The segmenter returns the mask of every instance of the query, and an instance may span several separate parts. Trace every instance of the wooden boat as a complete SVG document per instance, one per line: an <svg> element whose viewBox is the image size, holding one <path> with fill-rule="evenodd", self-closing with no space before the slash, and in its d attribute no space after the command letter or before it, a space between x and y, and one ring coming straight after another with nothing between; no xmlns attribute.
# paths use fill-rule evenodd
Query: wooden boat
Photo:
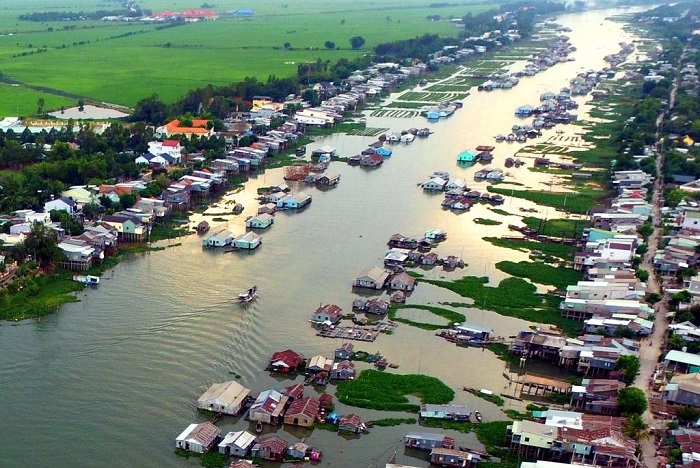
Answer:
<svg viewBox="0 0 700 468"><path fill-rule="evenodd" d="M481 413L477 410L478 411L475 411L474 415L477 422L481 422L482 421L482 417Z"/></svg>
<svg viewBox="0 0 700 468"><path fill-rule="evenodd" d="M249 289L245 291L240 292L237 297L239 302L243 302L243 303L251 301L257 297L257 286L254 286Z"/></svg>
<svg viewBox="0 0 700 468"><path fill-rule="evenodd" d="M263 423L260 421L256 421L256 423L255 430L257 434L261 434L263 430Z"/></svg>
<svg viewBox="0 0 700 468"><path fill-rule="evenodd" d="M301 156L305 155L307 150L306 146L301 146L297 148L296 149L295 151L296 155Z"/></svg>

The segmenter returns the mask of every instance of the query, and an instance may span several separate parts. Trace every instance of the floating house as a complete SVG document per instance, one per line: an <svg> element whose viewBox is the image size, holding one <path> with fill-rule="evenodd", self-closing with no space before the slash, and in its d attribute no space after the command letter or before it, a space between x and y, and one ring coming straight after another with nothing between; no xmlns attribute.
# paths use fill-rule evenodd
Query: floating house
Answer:
<svg viewBox="0 0 700 468"><path fill-rule="evenodd" d="M272 434L267 436L261 437L253 447L250 454L254 457L272 461L281 461L284 457L288 444L288 442L276 435Z"/></svg>
<svg viewBox="0 0 700 468"><path fill-rule="evenodd" d="M190 424L176 439L175 447L179 449L190 451L196 453L205 453L209 451L222 431L210 422L206 422L198 424Z"/></svg>
<svg viewBox="0 0 700 468"><path fill-rule="evenodd" d="M390 275L390 273L377 267L371 267L360 274L353 282L353 287L358 287L374 289L383 289Z"/></svg>
<svg viewBox="0 0 700 468"><path fill-rule="evenodd" d="M455 445L455 441L443 434L433 433L414 432L407 434L404 438L404 446L424 450L431 450L434 448L443 448L454 449Z"/></svg>
<svg viewBox="0 0 700 468"><path fill-rule="evenodd" d="M429 191L443 191L448 182L447 180L439 177L431 177L429 180L421 184L422 188Z"/></svg>
<svg viewBox="0 0 700 468"><path fill-rule="evenodd" d="M224 247L230 245L233 238L233 234L227 229L224 228L217 231L204 239L203 240L203 247Z"/></svg>
<svg viewBox="0 0 700 468"><path fill-rule="evenodd" d="M336 148L329 146L324 146L312 151L312 156L320 158L321 157L325 156L329 158L333 158L338 156L336 150Z"/></svg>
<svg viewBox="0 0 700 468"><path fill-rule="evenodd" d="M334 363L331 370L330 375L331 380L345 380L354 379L356 375L354 364L351 361L345 360L340 362Z"/></svg>
<svg viewBox="0 0 700 468"><path fill-rule="evenodd" d="M261 213L256 216L254 216L247 218L245 224L247 228L264 229L270 226L274 223L274 218L271 214L267 213Z"/></svg>
<svg viewBox="0 0 700 468"><path fill-rule="evenodd" d="M248 417L250 421L258 421L269 424L279 424L282 420L282 416L289 398L273 389L262 392L251 406Z"/></svg>
<svg viewBox="0 0 700 468"><path fill-rule="evenodd" d="M374 153L383 157L388 157L392 155L393 151L390 149L386 147L382 146L383 147L379 147L374 150Z"/></svg>
<svg viewBox="0 0 700 468"><path fill-rule="evenodd" d="M445 448L435 448L431 450L429 458L431 465L446 467L464 468L476 466L480 459L479 455L465 451Z"/></svg>
<svg viewBox="0 0 700 468"><path fill-rule="evenodd" d="M311 322L319 324L325 324L332 325L338 323L343 317L342 309L338 306L334 304L327 304L319 307L312 315Z"/></svg>
<svg viewBox="0 0 700 468"><path fill-rule="evenodd" d="M211 385L207 391L198 398L197 405L198 408L218 413L230 415L236 415L241 411L250 392L250 389L244 387L234 380L229 382L219 383Z"/></svg>
<svg viewBox="0 0 700 468"><path fill-rule="evenodd" d="M243 431L233 432L229 432L218 445L219 452L226 455L231 455L239 457L245 457L250 451L256 440L256 436L244 430Z"/></svg>
<svg viewBox="0 0 700 468"><path fill-rule="evenodd" d="M289 349L272 354L269 364L270 371L288 373L297 370L302 363L304 363L304 356Z"/></svg>
<svg viewBox="0 0 700 468"><path fill-rule="evenodd" d="M233 247L243 250L254 250L262 244L262 237L254 232L250 231L246 233L238 236L233 239L232 243Z"/></svg>
<svg viewBox="0 0 700 468"><path fill-rule="evenodd" d="M339 348L335 350L335 359L346 360L354 355L354 344L349 342L347 343L343 343Z"/></svg>
<svg viewBox="0 0 700 468"><path fill-rule="evenodd" d="M396 274L390 279L389 286L392 290L411 291L415 290L416 283L416 279L405 272L401 272Z"/></svg>
<svg viewBox="0 0 700 468"><path fill-rule="evenodd" d="M342 416L339 421L339 431L346 431L358 434L364 431L366 427L362 422L360 418L357 414L347 414L349 415Z"/></svg>
<svg viewBox="0 0 700 468"><path fill-rule="evenodd" d="M479 161L479 152L473 149L467 149L459 154L457 157L457 162L462 163L471 163Z"/></svg>
<svg viewBox="0 0 700 468"><path fill-rule="evenodd" d="M447 420L470 421L471 411L469 407L462 405L447 405L425 404L421 406L420 417L426 419L442 419Z"/></svg>
<svg viewBox="0 0 700 468"><path fill-rule="evenodd" d="M284 417L284 423L286 424L304 427L312 427L314 424L318 415L320 407L320 403L318 399L313 397L304 397L294 401L287 410Z"/></svg>
<svg viewBox="0 0 700 468"><path fill-rule="evenodd" d="M440 229L433 229L425 232L425 237L433 241L438 242L446 240L447 234L446 232Z"/></svg>
<svg viewBox="0 0 700 468"><path fill-rule="evenodd" d="M454 327L455 332L459 335L463 335L467 337L476 339L485 340L489 339L490 335L493 331L491 328L481 326L472 324L467 322L462 323Z"/></svg>
<svg viewBox="0 0 700 468"><path fill-rule="evenodd" d="M276 205L278 209L299 209L304 207L310 204L312 200L312 196L302 193L292 195L288 195L277 201Z"/></svg>

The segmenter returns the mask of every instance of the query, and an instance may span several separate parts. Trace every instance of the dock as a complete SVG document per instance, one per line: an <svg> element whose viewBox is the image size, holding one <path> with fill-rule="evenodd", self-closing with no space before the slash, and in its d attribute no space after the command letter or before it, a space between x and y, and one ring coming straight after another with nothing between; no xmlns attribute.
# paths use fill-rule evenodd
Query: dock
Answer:
<svg viewBox="0 0 700 468"><path fill-rule="evenodd" d="M570 382L533 374L527 373L519 379L514 381L516 384L516 391L518 385L521 385L520 393L539 395L537 394L558 393L570 393L572 385Z"/></svg>
<svg viewBox="0 0 700 468"><path fill-rule="evenodd" d="M378 335L386 331L392 331L397 328L397 324L392 322L380 322L372 326L345 326L325 327L319 330L316 335L322 337L369 342L375 341Z"/></svg>

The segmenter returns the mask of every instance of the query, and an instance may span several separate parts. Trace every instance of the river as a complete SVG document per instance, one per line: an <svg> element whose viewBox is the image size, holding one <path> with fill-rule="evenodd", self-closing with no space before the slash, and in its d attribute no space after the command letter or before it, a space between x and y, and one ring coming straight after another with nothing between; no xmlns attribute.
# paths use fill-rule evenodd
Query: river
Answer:
<svg viewBox="0 0 700 468"><path fill-rule="evenodd" d="M233 379L230 371L241 375L240 382L255 392L292 383L262 371L271 352L291 347L307 356L330 354L342 342L316 337L307 320L320 303L336 303L349 312L353 298L350 281L364 268L380 264L389 237L396 232L414 236L437 226L449 232L438 253L461 256L469 267L449 274L438 268L424 272L429 278L489 275L493 284L506 277L492 266L501 259L524 260L528 254L494 247L480 238L506 234L507 224L519 218L496 215L480 204L460 216L440 208L441 197L428 195L415 185L436 170L446 170L478 190L486 184L472 182L475 168L461 169L455 163L458 152L480 144L493 144L493 135L506 132L515 121L514 108L537 101L540 92L558 90L581 70L604 68L603 56L619 51L618 42L633 40L620 23L605 20L614 10L561 15L557 22L571 28L571 43L578 48L575 62L562 63L534 77L524 78L512 91L473 92L451 119L429 124L435 133L429 138L398 146L382 168L370 171L334 162L328 171L343 174L339 187L326 191L304 188L313 195L313 203L301 213L277 213L274 226L264 233L264 246L250 254L203 251L197 235L163 243L167 249L131 257L106 274L99 288L79 293L80 302L64 305L58 313L36 320L0 323L0 431L4 438L0 466L125 466L199 466L199 460L180 458L173 453L174 438L191 422L204 420L195 407L197 397L212 383ZM464 385L503 391L505 365L486 350L459 348L424 331L401 324L394 334L355 347L383 354L404 373L420 372L438 377L458 390ZM425 454L404 453L402 437L415 427L405 425L391 428L373 428L371 434L348 440L330 432L279 428L280 435L291 442L303 437L324 451L323 463L332 466L381 466L398 449L397 462L426 467ZM256 187L282 182L282 170L271 170L248 182L243 191L230 195L247 208L229 224L234 232L242 232L244 217L256 211ZM501 336L513 335L532 324L477 309L463 308L468 320L491 327ZM336 146L343 157L356 154L375 139L334 134L309 145L309 149L326 144ZM422 284L410 298L410 303L467 302L449 291ZM480 409L486 421L505 418L498 408L459 390L454 401ZM368 118L368 126L398 130L426 126L424 119ZM524 169L510 170L510 179L537 188L547 177ZM555 212L522 200L508 198L502 209L516 214L521 207L541 210L539 216L557 217ZM252 284L259 285L260 299L244 307L234 301L236 293ZM498 168L520 145L497 144L493 166ZM339 412L358 412L365 420L394 414L335 406ZM225 418L218 424L224 432L248 426L241 418ZM453 434L459 444L480 448L473 434ZM472 223L474 217L499 219L503 225L487 226Z"/></svg>

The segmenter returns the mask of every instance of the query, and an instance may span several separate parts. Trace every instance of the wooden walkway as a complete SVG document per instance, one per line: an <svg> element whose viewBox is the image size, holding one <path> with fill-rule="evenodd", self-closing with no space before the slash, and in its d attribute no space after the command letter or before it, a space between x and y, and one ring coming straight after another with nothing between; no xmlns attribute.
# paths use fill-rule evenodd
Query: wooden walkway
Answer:
<svg viewBox="0 0 700 468"><path fill-rule="evenodd" d="M385 331L392 331L396 329L397 325L396 323L381 322L373 326L346 326L324 327L317 332L317 336L347 340L351 340L369 342L375 341L378 335Z"/></svg>
<svg viewBox="0 0 700 468"><path fill-rule="evenodd" d="M572 385L570 382L547 377L533 374L526 373L522 378L516 381L516 395L517 393L517 385L521 386L520 391L521 393L538 395L541 391L541 394L552 393L570 393Z"/></svg>

